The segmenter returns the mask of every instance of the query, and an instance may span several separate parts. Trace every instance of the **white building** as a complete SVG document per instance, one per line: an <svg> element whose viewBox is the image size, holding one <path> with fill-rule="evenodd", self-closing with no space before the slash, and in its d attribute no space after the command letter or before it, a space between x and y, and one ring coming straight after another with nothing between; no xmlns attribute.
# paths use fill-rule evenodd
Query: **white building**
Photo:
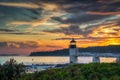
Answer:
<svg viewBox="0 0 120 80"><path fill-rule="evenodd" d="M69 50L70 62L71 63L73 64L78 63L77 56L78 58L77 51L78 53L76 46L76 40L75 42L74 38L70 41Z"/></svg>

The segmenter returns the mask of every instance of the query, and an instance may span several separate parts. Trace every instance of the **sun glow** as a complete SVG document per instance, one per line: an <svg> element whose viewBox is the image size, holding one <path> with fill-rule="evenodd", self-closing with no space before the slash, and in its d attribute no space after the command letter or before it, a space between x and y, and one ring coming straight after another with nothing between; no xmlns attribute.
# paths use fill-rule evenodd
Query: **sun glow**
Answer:
<svg viewBox="0 0 120 80"><path fill-rule="evenodd" d="M110 40L109 38L109 44L113 45L117 45L120 44L120 39L111 38Z"/></svg>

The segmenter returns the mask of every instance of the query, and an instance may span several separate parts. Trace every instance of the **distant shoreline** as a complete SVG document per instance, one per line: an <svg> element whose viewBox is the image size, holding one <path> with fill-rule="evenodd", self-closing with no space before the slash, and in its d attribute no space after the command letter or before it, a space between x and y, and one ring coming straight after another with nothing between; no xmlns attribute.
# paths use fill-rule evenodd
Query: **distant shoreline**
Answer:
<svg viewBox="0 0 120 80"><path fill-rule="evenodd" d="M79 53L80 52L84 52L97 53L113 53L118 54L116 53L120 54L120 45L111 45L107 46L102 46L92 47L82 48L78 48ZM69 56L69 49L64 49L62 50L49 51L43 52L33 52L28 56Z"/></svg>

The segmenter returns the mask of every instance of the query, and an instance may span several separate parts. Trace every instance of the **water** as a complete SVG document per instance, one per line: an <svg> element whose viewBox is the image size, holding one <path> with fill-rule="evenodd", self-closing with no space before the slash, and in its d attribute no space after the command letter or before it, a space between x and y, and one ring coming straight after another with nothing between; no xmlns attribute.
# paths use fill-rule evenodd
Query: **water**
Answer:
<svg viewBox="0 0 120 80"><path fill-rule="evenodd" d="M0 56L0 64L2 64L9 60L11 59L9 58L14 58L18 63L22 63L23 62L25 64L30 65L34 63L35 64L60 64L69 63L69 57L60 57L56 56L58 57L54 56L41 56L37 57L25 56ZM88 63L92 62L92 59L94 58L90 57L78 57L78 63ZM100 62L115 62L116 59L114 58L100 58Z"/></svg>

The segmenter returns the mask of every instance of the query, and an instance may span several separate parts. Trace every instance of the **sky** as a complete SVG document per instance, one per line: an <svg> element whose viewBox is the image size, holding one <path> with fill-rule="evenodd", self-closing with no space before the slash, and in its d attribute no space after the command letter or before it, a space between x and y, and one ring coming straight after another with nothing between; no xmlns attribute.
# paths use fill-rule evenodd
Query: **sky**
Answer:
<svg viewBox="0 0 120 80"><path fill-rule="evenodd" d="M116 45L120 45L120 0L0 0L0 54L12 54L27 55L31 53L31 52L42 51L48 51L57 50L61 49L68 48L69 44L71 38L75 38L77 41L77 46L85 48L85 47L100 46Z"/></svg>

